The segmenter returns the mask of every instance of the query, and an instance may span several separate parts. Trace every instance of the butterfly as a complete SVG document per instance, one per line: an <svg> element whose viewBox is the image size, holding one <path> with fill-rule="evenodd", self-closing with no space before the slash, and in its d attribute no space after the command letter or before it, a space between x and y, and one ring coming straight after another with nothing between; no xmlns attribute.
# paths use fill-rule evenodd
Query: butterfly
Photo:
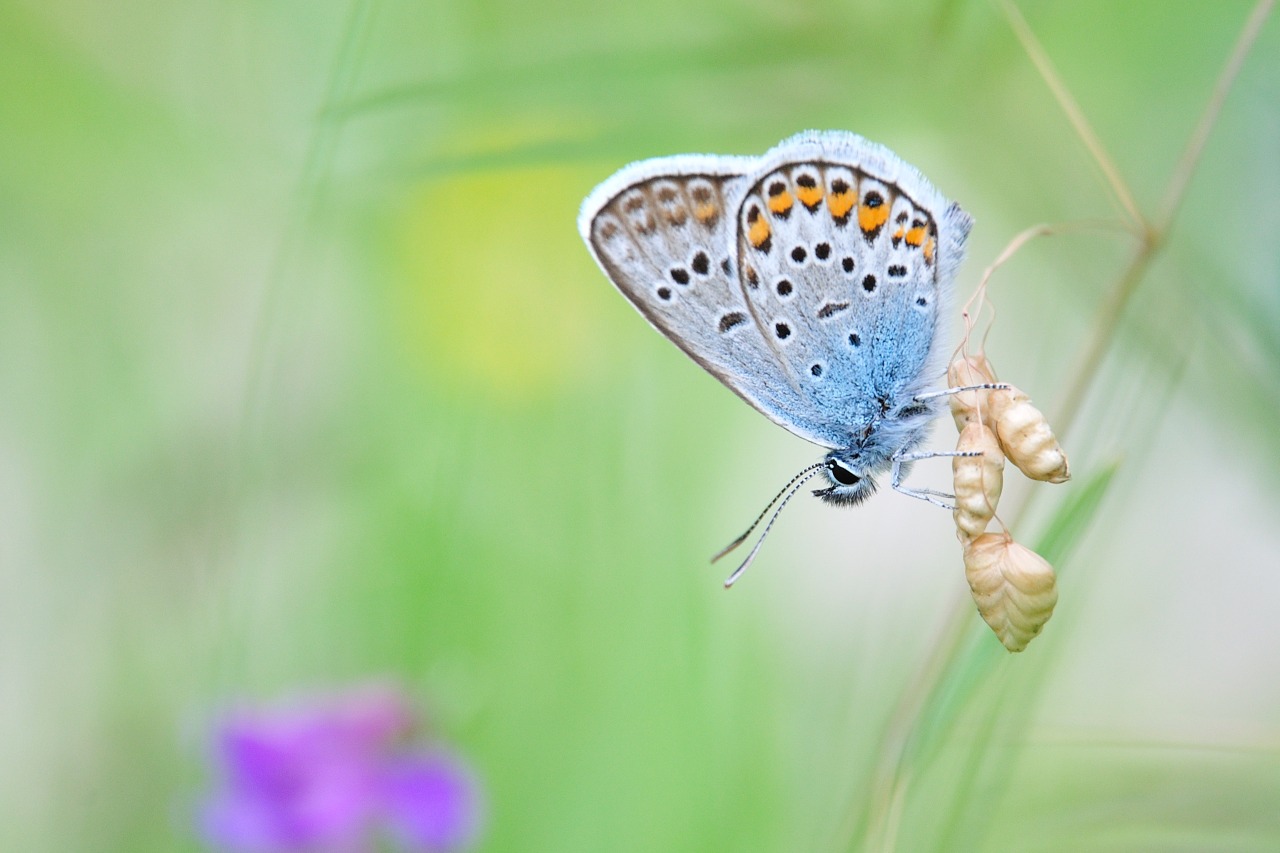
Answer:
<svg viewBox="0 0 1280 853"><path fill-rule="evenodd" d="M940 493L906 487L901 480L911 462L942 453L918 452L944 391L928 391L942 373L942 318L973 219L938 192L922 174L886 148L847 131L807 131L785 140L761 156L678 155L633 162L599 185L584 201L578 222L581 235L606 276L655 328L755 409L794 434L828 450L823 459L798 473L741 537L717 555L716 559L742 543L773 505L778 507L755 548L725 583L731 585L751 561L777 515L804 483L821 473L828 484L813 493L832 504L857 505L874 493L877 477L889 472L894 489L943 505Z"/></svg>

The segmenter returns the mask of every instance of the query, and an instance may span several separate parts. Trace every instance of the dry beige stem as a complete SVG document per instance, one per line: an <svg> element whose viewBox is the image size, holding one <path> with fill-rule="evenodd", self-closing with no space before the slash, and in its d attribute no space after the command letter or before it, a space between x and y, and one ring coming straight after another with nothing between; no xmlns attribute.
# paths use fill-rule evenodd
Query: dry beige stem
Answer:
<svg viewBox="0 0 1280 853"><path fill-rule="evenodd" d="M972 421L961 432L957 446L958 451L979 451L981 456L952 458L955 501L954 520L962 542L966 542L982 534L993 516L1003 488L1004 455L993 430L981 424Z"/></svg>
<svg viewBox="0 0 1280 853"><path fill-rule="evenodd" d="M964 549L966 575L979 613L1010 652L1021 652L1041 630L1052 614L1057 598L1055 574L1050 564L1033 551L1013 541L1008 534L985 533L967 544Z"/></svg>
<svg viewBox="0 0 1280 853"><path fill-rule="evenodd" d="M962 353L957 355L948 368L947 379L949 387L956 387L995 382L994 373L984 354L968 356ZM979 413L987 417L988 403L987 396L989 392L984 390L964 391L950 395L949 404L958 430L963 430L966 425L979 419Z"/></svg>
<svg viewBox="0 0 1280 853"><path fill-rule="evenodd" d="M1026 475L1032 479L1054 483L1064 483L1070 476L1067 458L1042 413L1033 406L1025 393L1012 386L1008 388L989 392L990 417L994 420L999 441L1007 457Z"/></svg>

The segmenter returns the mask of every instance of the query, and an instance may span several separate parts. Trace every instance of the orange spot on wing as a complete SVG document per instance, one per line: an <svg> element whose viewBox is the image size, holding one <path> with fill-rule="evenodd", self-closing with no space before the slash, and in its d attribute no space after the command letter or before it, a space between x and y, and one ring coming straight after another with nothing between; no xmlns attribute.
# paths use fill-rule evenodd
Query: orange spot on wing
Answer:
<svg viewBox="0 0 1280 853"><path fill-rule="evenodd" d="M694 210L694 214L698 221L704 224L716 218L719 212L718 206L710 202L698 203Z"/></svg>
<svg viewBox="0 0 1280 853"><path fill-rule="evenodd" d="M823 191L821 187L817 186L809 187L799 186L797 190L797 196L801 202L808 208L812 209L817 206L823 197Z"/></svg>
<svg viewBox="0 0 1280 853"><path fill-rule="evenodd" d="M760 217L750 224L748 232L748 238L754 248L759 248L768 241L771 235L771 230L767 221L764 217Z"/></svg>
<svg viewBox="0 0 1280 853"><path fill-rule="evenodd" d="M914 247L920 247L924 241L925 229L922 225L910 229L907 233L905 239L907 244Z"/></svg>
<svg viewBox="0 0 1280 853"><path fill-rule="evenodd" d="M864 204L859 206L858 213L858 220L860 228L865 232L873 232L882 227L887 221L889 217L889 207L883 203L875 207L870 207Z"/></svg>
<svg viewBox="0 0 1280 853"><path fill-rule="evenodd" d="M781 193L771 196L768 200L769 209L774 213L780 215L787 213L793 207L793 200L791 194L784 190Z"/></svg>
<svg viewBox="0 0 1280 853"><path fill-rule="evenodd" d="M932 264L934 259L935 243L934 239L930 238L924 246L923 253L924 258L927 264Z"/></svg>
<svg viewBox="0 0 1280 853"><path fill-rule="evenodd" d="M839 193L834 192L827 196L827 204L832 216L837 219L842 219L848 216L855 204L855 197L852 190L847 190Z"/></svg>

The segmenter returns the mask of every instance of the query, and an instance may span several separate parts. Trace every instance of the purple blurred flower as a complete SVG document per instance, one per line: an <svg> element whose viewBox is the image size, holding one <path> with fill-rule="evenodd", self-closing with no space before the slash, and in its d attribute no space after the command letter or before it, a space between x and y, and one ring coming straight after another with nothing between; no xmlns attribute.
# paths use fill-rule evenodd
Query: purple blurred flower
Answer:
<svg viewBox="0 0 1280 853"><path fill-rule="evenodd" d="M446 851L457 850L467 845L474 837L478 828L478 814L475 789L468 774L454 757L443 751L432 751L403 757L387 767L382 782L382 802L386 821L391 834L408 850Z"/></svg>
<svg viewBox="0 0 1280 853"><path fill-rule="evenodd" d="M405 746L414 721L406 702L393 690L376 689L316 700L288 709L243 711L228 718L217 737L216 752L225 772L225 785L203 806L202 833L215 847L247 853L310 851L317 853L362 853L373 849L376 836L392 837L400 850L416 853L444 853L461 850L473 840L478 826L478 793L474 781L458 759L442 749Z"/></svg>

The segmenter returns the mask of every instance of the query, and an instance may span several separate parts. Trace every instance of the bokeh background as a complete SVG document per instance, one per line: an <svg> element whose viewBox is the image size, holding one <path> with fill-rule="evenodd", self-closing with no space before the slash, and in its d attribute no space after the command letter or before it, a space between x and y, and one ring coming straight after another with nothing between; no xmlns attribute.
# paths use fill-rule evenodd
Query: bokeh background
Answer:
<svg viewBox="0 0 1280 853"><path fill-rule="evenodd" d="M976 216L962 298L1013 234L1035 223L1118 219L1109 188L996 4L986 3L353 0L268 3L8 0L0 9L0 850L200 851L190 813L210 784L208 728L219 707L380 678L402 684L484 784L489 817L479 848L492 851L1259 850L1280 848L1280 219L1280 25L1266 24L1222 110L1170 235L1125 312L1079 418L1065 436L1075 479L1041 489L1014 533L1052 558L1061 573L1058 614L1025 654L1008 656L972 610L949 517L890 491L856 512L795 500L747 577L729 594L708 560L816 450L765 421L650 330L594 267L574 228L579 201L628 160L685 151L755 154L804 127L851 129L891 147ZM1155 211L1251 2L1023 2L1021 9L1146 212ZM1113 228L1037 240L994 276L989 292L999 314L986 347L997 368L1053 414L1136 241ZM959 642L940 627L967 606ZM1010 482L1005 507L1030 494ZM946 463L918 474L945 483ZM940 421L936 446L955 441Z"/></svg>

